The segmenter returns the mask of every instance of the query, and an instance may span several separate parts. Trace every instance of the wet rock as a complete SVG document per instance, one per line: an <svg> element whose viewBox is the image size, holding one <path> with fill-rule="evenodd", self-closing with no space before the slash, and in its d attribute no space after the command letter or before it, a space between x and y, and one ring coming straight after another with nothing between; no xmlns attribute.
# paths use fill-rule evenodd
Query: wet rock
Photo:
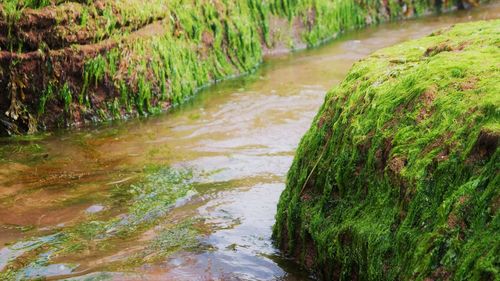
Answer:
<svg viewBox="0 0 500 281"><path fill-rule="evenodd" d="M280 247L290 256L325 280L498 280L498 222L500 218L498 203L500 196L498 169L500 124L498 111L500 107L498 81L500 82L498 37L499 19L495 21L461 24L434 33L430 36L379 51L354 65L343 82L329 92L315 122L303 138L287 178L287 186L280 199L273 235Z"/></svg>
<svg viewBox="0 0 500 281"><path fill-rule="evenodd" d="M102 205L100 205L96 204L98 205L93 205L89 207L85 210L86 213L91 214L97 213L102 211L106 208Z"/></svg>

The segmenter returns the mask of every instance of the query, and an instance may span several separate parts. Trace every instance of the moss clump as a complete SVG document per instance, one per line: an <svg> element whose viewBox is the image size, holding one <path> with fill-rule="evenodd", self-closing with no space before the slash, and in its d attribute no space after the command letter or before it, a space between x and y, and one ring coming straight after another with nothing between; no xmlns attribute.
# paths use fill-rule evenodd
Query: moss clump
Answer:
<svg viewBox="0 0 500 281"><path fill-rule="evenodd" d="M287 179L287 186L280 199L274 236L280 247L327 280L486 280L499 280L500 226L499 206L500 188L498 139L500 135L500 79L499 20L458 25L438 31L427 37L379 51L355 65L341 84L329 92L309 131L302 139Z"/></svg>

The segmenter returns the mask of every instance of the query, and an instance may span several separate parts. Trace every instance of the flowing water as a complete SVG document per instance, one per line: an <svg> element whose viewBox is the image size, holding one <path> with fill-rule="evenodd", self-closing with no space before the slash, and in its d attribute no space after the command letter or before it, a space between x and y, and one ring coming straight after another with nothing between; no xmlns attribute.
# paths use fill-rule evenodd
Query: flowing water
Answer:
<svg viewBox="0 0 500 281"><path fill-rule="evenodd" d="M319 48L266 59L261 68L249 76L224 82L203 91L194 99L167 114L142 120L133 120L77 130L57 132L43 136L2 139L0 159L0 271L5 270L17 259L14 268L23 268L16 278L32 278L42 276L52 279L74 278L80 280L209 280L213 279L236 280L306 280L314 278L281 255L272 243L271 236L277 202L284 187L285 178L299 140L308 128L328 89L340 82L354 62L381 48L429 34L435 29L459 22L497 17L500 13L500 5L496 3L470 12L462 12L384 25L351 32ZM57 239L58 231L103 213L104 217L119 217L126 206L108 204L116 193L116 186L131 186L144 172L143 167L152 164L193 171L191 183L195 191L182 199L153 226L139 229L136 236L111 241L112 246L85 251L60 257L39 246ZM145 256L128 265L112 266L144 249L146 244L159 235L159 228L180 225L188 219L197 230L195 246L178 248L162 258L147 262ZM31 255L37 255L35 265L21 263ZM184 239L191 234L181 235L173 239Z"/></svg>

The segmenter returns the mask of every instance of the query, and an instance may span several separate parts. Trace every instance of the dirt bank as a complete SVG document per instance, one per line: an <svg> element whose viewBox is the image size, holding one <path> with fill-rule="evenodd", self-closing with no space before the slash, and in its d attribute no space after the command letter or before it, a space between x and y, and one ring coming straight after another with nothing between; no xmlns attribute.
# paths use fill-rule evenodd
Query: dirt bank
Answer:
<svg viewBox="0 0 500 281"><path fill-rule="evenodd" d="M280 199L273 237L284 251L326 280L495 280L499 279L498 254L500 179L498 168L500 125L498 111L500 104L498 97L500 73L498 66L500 55L498 45L500 20L463 24L437 31L428 37L379 51L355 65L341 84L329 92L308 133L303 137L287 179L287 186Z"/></svg>
<svg viewBox="0 0 500 281"><path fill-rule="evenodd" d="M264 55L318 44L346 30L383 21L412 17L435 11L474 6L472 2L385 1L319 0L285 1L237 1L229 3L217 0L203 1L157 0L144 2L135 0L48 1L6 0L0 6L0 109L0 135L32 133L41 129L79 125L92 122L158 113L191 97L198 89L216 81L251 71L260 64Z"/></svg>

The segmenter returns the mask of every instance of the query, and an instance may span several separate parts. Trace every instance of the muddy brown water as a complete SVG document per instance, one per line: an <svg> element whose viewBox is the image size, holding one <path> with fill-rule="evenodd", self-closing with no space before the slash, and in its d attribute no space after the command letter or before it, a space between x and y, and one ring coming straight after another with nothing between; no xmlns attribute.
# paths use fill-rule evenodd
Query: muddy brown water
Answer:
<svg viewBox="0 0 500 281"><path fill-rule="evenodd" d="M500 4L496 3L472 11L461 12L378 26L351 32L319 48L266 59L261 68L249 76L227 81L202 91L196 98L167 114L142 120L114 123L85 129L56 132L49 135L29 138L0 140L4 152L0 164L0 271L5 269L15 250L29 248L32 237L50 238L51 229L61 228L86 219L89 214L107 210L110 216L117 215L104 204L110 196L112 186L134 181L144 165L152 163L195 171L194 187L197 192L161 219L166 223L175 223L190 218L198 219L198 228L202 229L197 239L203 246L196 249L178 251L159 261L110 270L107 265L130 256L146 242L156 236L154 227L127 241L120 241L115 250L77 255L61 260L56 259L24 276L54 279L74 278L78 280L209 280L213 279L236 280L307 280L315 278L282 256L272 243L271 235L277 201L284 186L285 177L300 139L309 126L322 101L327 90L341 81L353 63L378 49L429 34L434 30L454 23L493 18L500 16Z"/></svg>

